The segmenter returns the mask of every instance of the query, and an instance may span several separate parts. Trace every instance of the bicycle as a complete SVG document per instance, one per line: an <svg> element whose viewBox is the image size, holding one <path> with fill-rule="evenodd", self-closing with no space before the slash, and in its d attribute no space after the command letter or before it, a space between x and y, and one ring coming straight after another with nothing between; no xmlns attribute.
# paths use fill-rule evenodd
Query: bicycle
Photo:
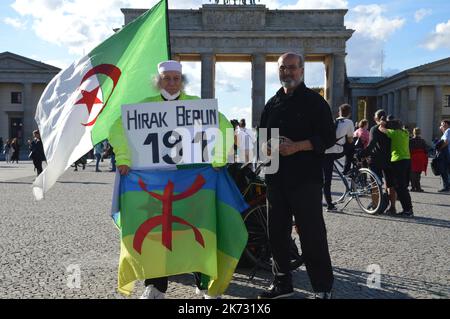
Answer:
<svg viewBox="0 0 450 319"><path fill-rule="evenodd" d="M356 200L359 206L365 213L373 215L377 214L383 211L386 205L386 197L383 191L382 184L378 176L374 172L369 169L364 167L363 162L359 160L355 155L352 159L352 164L349 173L345 175L341 172L344 166L339 160L334 160L334 167L333 171L334 177L338 177L343 183L345 188L344 193L336 188L337 184L331 183L335 185L332 189L332 194L337 195L338 199L332 202L341 212L349 205L352 200Z"/></svg>
<svg viewBox="0 0 450 319"><path fill-rule="evenodd" d="M247 245L244 251L239 264L242 267L253 267L253 275L259 269L270 271L272 268L272 263L268 232L266 196L266 184L260 174L263 164L258 165L255 171L251 169L250 164L232 164L229 168L230 174L234 179L244 198L250 207L243 215L243 219L249 235ZM290 244L291 253L290 270L294 270L301 266L304 262L298 247L299 239L298 232L293 221L292 240Z"/></svg>

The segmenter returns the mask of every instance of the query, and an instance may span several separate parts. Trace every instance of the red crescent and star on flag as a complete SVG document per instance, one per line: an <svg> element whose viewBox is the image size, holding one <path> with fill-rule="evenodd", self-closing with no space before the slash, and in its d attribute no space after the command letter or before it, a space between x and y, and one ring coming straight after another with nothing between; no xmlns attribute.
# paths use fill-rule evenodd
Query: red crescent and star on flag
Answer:
<svg viewBox="0 0 450 319"><path fill-rule="evenodd" d="M109 100L114 92L122 73L120 69L114 65L108 64L102 64L93 68L87 72L80 83L80 87L85 82L91 77L98 74L103 74L110 78L113 82L113 87L111 93L105 103L98 98L98 92L100 89L100 85L91 91L81 90L82 98L77 101L74 105L86 105L89 116L90 116L94 105L104 103L102 108L93 120L88 123L82 123L82 125L87 127L92 126L95 124L98 118L105 108L107 107Z"/></svg>

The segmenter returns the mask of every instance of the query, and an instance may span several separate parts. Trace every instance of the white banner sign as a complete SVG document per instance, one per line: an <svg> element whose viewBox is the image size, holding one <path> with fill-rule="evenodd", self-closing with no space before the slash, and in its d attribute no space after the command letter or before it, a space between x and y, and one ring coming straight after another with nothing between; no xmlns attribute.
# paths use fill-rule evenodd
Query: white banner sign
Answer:
<svg viewBox="0 0 450 319"><path fill-rule="evenodd" d="M216 139L219 137L219 116L217 100L179 100L181 101L159 102L129 105L122 106L122 119L124 129L132 155L132 169L159 169L170 168L177 165L207 163L211 163L213 159L212 153Z"/></svg>

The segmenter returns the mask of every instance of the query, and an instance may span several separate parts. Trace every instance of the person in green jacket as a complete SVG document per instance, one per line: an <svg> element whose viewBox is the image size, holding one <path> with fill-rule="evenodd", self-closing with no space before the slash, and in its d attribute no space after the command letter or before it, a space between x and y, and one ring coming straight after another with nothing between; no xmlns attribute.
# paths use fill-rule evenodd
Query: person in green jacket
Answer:
<svg viewBox="0 0 450 319"><path fill-rule="evenodd" d="M182 66L179 62L170 60L163 62L158 65L158 74L155 82L160 91L160 95L149 97L136 103L143 103L182 100L191 100L200 99L199 97L187 95L184 91L184 87L185 79L182 73ZM113 147L115 152L117 169L121 175L128 175L133 161L122 123L121 116L113 125L110 130L109 137L109 142ZM224 167L227 163L228 154L232 151L234 140L233 127L224 115L219 112L219 128L223 137L222 141L218 140L215 145L212 166L217 169ZM166 291L168 287L168 277L148 279L144 282L146 287L141 299L164 299ZM197 289L197 294L203 294L203 298L209 299L218 296L208 296L207 289L209 281L209 277L198 273L194 273ZM188 169L196 165L190 165L176 166L182 169Z"/></svg>
<svg viewBox="0 0 450 319"><path fill-rule="evenodd" d="M405 217L414 217L412 202L408 188L410 176L411 159L409 145L409 132L403 128L400 121L396 120L392 120L388 122L384 119L382 119L379 130L390 138L391 142L391 161L395 179L395 188L398 198L401 203L403 210L399 215Z"/></svg>

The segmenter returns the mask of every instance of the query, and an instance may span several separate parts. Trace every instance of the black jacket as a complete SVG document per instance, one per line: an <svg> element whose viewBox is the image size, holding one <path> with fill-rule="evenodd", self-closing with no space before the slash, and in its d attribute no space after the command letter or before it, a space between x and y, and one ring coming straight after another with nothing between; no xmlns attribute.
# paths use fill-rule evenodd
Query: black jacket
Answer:
<svg viewBox="0 0 450 319"><path fill-rule="evenodd" d="M271 128L279 128L280 132L280 136L284 136L296 142L306 140L310 140L314 147L314 151L300 152L287 157L280 156L280 168L278 173L266 176L266 180L268 184L283 184L292 187L301 184L308 184L323 183L322 162L325 150L332 146L336 143L335 127L330 108L327 102L317 93L309 89L303 83L290 95L286 95L282 88L268 102L261 117L260 128L267 128L269 137Z"/></svg>
<svg viewBox="0 0 450 319"><path fill-rule="evenodd" d="M383 169L390 166L391 156L391 141L387 135L378 130L379 125L373 126L370 131L370 142L368 146L361 154L363 156L370 156L372 164L381 169Z"/></svg>
<svg viewBox="0 0 450 319"><path fill-rule="evenodd" d="M36 139L32 141L30 147L30 151L29 158L30 158L37 161L46 161L45 152L44 154L43 144L41 140L36 140Z"/></svg>

